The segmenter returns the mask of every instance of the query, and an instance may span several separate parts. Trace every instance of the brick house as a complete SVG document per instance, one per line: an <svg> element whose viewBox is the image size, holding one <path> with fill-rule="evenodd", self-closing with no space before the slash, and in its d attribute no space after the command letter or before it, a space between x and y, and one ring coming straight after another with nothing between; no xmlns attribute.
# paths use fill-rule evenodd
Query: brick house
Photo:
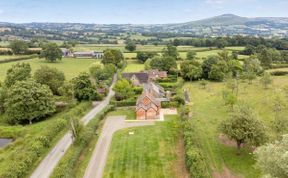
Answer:
<svg viewBox="0 0 288 178"><path fill-rule="evenodd" d="M143 72L136 72L134 73L123 73L122 76L124 78L131 81L134 86L140 86L144 85L144 84L149 82L149 77L147 73Z"/></svg>
<svg viewBox="0 0 288 178"><path fill-rule="evenodd" d="M148 91L144 91L142 95L137 99L136 108L136 116L137 120L153 120L159 118L160 111L161 107L161 102L155 99L154 97L150 95Z"/></svg>
<svg viewBox="0 0 288 178"><path fill-rule="evenodd" d="M154 81L158 79L162 79L167 78L167 72L165 71L160 71L157 69L153 69L151 70L143 71L146 72L148 75L150 80L154 80Z"/></svg>

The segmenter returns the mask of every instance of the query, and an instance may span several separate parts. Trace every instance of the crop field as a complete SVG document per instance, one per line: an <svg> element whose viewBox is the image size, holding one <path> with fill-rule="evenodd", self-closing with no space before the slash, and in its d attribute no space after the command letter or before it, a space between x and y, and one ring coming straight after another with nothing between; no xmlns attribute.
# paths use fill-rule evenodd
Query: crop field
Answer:
<svg viewBox="0 0 288 178"><path fill-rule="evenodd" d="M136 60L128 60L127 63L127 65L125 69L124 68L124 72L139 72L143 70L144 70L144 64L141 63Z"/></svg>
<svg viewBox="0 0 288 178"><path fill-rule="evenodd" d="M165 116L166 122L157 122L155 126L148 126L125 129L117 132L114 134L113 139L105 169L104 176L105 178L120 177L140 178L149 177L165 178L184 177L176 174L180 172L177 165L177 146L179 135L179 129L178 116ZM129 135L129 132L134 132L134 135Z"/></svg>
<svg viewBox="0 0 288 178"><path fill-rule="evenodd" d="M193 133L198 142L194 143L199 146L203 153L211 170L211 174L220 173L220 174L226 169L230 170L233 174L241 177L250 178L260 177L260 171L253 166L255 162L253 158L253 155L248 148L243 148L240 156L236 154L236 146L231 141L226 138L228 142L223 142L223 138L220 136L219 129L219 124L224 120L229 117L229 113L232 109L227 106L225 106L222 97L222 91L225 86L225 83L217 83L209 82L205 90L201 87L198 82L186 83L183 89L188 89L192 103L191 107L193 114L192 124L194 129ZM244 82L240 83L238 100L250 104L258 116L258 120L262 120L267 128L267 133L270 140L275 140L277 136L273 128L272 123L274 118L273 105L273 101L277 92L283 87L288 84L288 77L274 77L273 85L266 89L255 80L252 85Z"/></svg>
<svg viewBox="0 0 288 178"><path fill-rule="evenodd" d="M100 62L99 60L93 59L82 59L68 58L64 58L60 61L55 63L47 62L43 59L42 59L34 58L36 59L27 60L23 62L31 64L32 72L39 68L43 65L48 65L46 66L54 67L64 72L66 79L68 80L78 75L79 73L84 72L88 72L88 69L91 64L95 62ZM7 70L14 64L18 63L16 62L8 62L10 63L6 63L0 64L0 81L3 81L5 78Z"/></svg>

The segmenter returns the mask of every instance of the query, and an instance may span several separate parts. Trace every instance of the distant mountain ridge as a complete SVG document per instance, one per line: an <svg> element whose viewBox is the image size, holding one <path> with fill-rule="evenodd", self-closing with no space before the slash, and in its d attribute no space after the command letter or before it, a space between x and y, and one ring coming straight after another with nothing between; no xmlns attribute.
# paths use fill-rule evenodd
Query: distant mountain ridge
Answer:
<svg viewBox="0 0 288 178"><path fill-rule="evenodd" d="M151 33L167 33L188 34L191 36L197 36L201 37L210 36L223 36L244 35L268 37L288 37L288 17L257 17L251 18L238 16L233 14L225 14L201 20L192 21L184 23L164 24L159 24L155 25L151 24L97 24L71 23L36 23L38 22L20 24L0 22L0 31L1 33L1 28L22 29L34 31L37 30L44 34L48 32L51 33L70 34L66 32L89 32L93 31L114 32L128 32Z"/></svg>

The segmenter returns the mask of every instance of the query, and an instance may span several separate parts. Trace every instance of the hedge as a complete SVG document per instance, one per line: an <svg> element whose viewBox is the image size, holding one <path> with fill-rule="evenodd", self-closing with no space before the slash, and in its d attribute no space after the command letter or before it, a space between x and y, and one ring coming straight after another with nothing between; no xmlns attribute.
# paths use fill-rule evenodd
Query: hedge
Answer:
<svg viewBox="0 0 288 178"><path fill-rule="evenodd" d="M3 63L13 62L18 61L27 60L38 57L38 55L30 55L28 56L24 56L16 58L6 59L0 60L0 64Z"/></svg>
<svg viewBox="0 0 288 178"><path fill-rule="evenodd" d="M64 156L61 160L57 167L55 169L51 177L54 178L64 177L68 177L70 178L75 177L76 173L77 169L76 171L75 167L81 155L85 149L93 139L95 136L94 132L95 133L99 126L100 121L104 119L107 113L113 110L114 110L114 106L110 105L109 105L90 122L88 124L85 128L81 131L79 136L72 146Z"/></svg>
<svg viewBox="0 0 288 178"><path fill-rule="evenodd" d="M83 114L88 108L84 103L83 105L79 105L72 109L66 113L61 117L54 120L47 125L45 131L37 136L30 140L21 142L21 147L16 148L13 153L11 157L7 167L2 173L0 177L11 178L26 177L30 172L38 161L49 149L52 143L63 130L67 128L68 124L68 120L72 117L76 117L80 118Z"/></svg>
<svg viewBox="0 0 288 178"><path fill-rule="evenodd" d="M185 162L191 177L196 178L203 178L210 177L209 174L209 170L202 152L201 153L200 145L197 144L198 140L196 136L198 134L194 133L194 129L190 119L192 119L188 117L190 111L188 107L183 107L181 108L182 124L184 138L185 156Z"/></svg>
<svg viewBox="0 0 288 178"><path fill-rule="evenodd" d="M137 101L134 99L131 99L127 100L119 101L111 100L110 104L114 105L116 107L120 107L131 106L135 106Z"/></svg>
<svg viewBox="0 0 288 178"><path fill-rule="evenodd" d="M142 94L143 90L143 87L134 87L134 89L133 89L136 95L138 95Z"/></svg>
<svg viewBox="0 0 288 178"><path fill-rule="evenodd" d="M278 70L276 71L271 71L270 74L274 76L281 76L288 75L288 70Z"/></svg>

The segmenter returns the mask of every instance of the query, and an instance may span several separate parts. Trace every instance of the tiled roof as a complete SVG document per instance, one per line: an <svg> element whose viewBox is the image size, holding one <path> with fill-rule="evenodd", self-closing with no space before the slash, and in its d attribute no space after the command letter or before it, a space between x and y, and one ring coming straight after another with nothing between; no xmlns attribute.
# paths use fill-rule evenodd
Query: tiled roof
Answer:
<svg viewBox="0 0 288 178"><path fill-rule="evenodd" d="M122 77L129 80L134 76L138 79L140 83L147 83L149 78L147 73L143 72L138 72L134 73L124 73L123 72Z"/></svg>

